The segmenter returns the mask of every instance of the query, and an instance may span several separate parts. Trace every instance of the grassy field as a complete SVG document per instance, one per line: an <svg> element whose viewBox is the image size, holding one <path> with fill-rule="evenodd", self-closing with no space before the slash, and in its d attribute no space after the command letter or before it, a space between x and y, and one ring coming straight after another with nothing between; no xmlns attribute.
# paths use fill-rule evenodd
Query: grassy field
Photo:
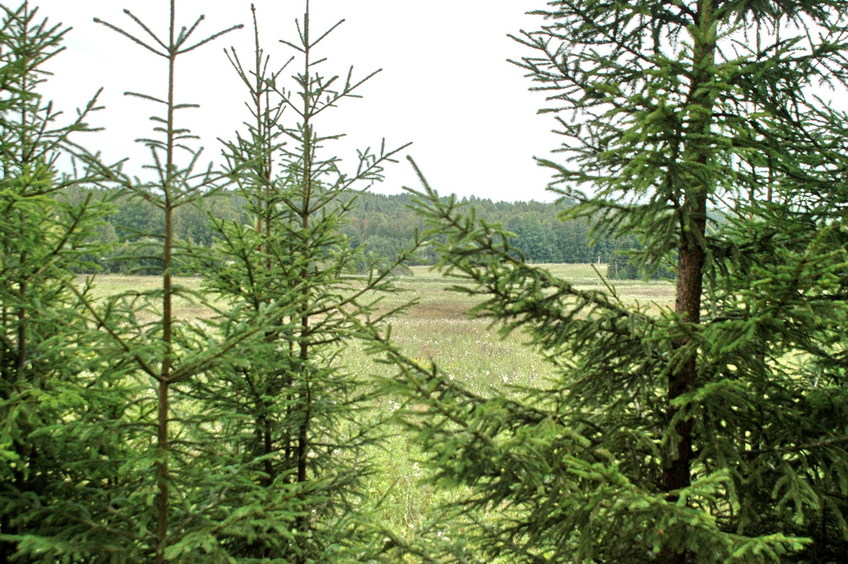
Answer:
<svg viewBox="0 0 848 564"><path fill-rule="evenodd" d="M419 301L407 314L393 321L393 333L396 341L409 356L425 361L433 360L453 377L464 382L473 392L484 393L490 389L502 390L511 385L528 385L539 384L552 375L552 368L534 351L524 345L520 333L502 339L486 320L469 318L465 313L475 303L467 295L447 290L452 282L426 267L412 267L413 276L401 279L398 284L407 292L402 298L414 297ZM400 434L389 441L385 450L375 454L385 473L374 477L373 489L387 494L384 518L399 530L404 530L412 535L434 517L431 512L440 502L451 499L459 493L435 489L420 484L425 472L421 459L422 455ZM653 309L673 306L674 284L667 282L620 281L615 284L616 293L626 302L648 305ZM597 273L606 271L605 264L595 268L587 264L556 264L543 266L557 276L586 289L602 289L606 286ZM354 351L348 360L354 368L368 371L381 370L371 359ZM389 410L396 406L386 397L380 407Z"/></svg>
<svg viewBox="0 0 848 564"><path fill-rule="evenodd" d="M408 323L416 324L426 322L437 325L442 321L468 321L465 312L475 304L468 296L447 290L454 282L426 266L415 266L410 268L412 275L398 278L398 286L404 291L398 295L386 297L386 307L395 306L414 298L418 303L409 310L408 315L395 321L401 326ZM616 281L615 288L622 300L661 307L671 305L673 298L673 286L670 282L658 281L638 281ZM154 276L103 275L97 277L96 288L98 295L109 295L127 291L142 292L153 292L159 289L162 280ZM556 276L573 283L583 288L602 289L606 286L597 273L606 271L606 265L576 264L551 264L542 266ZM188 298L176 298L175 303L175 313L179 318L188 319L210 316L212 312ZM194 293L201 288L202 279L195 277L175 278L175 285Z"/></svg>
<svg viewBox="0 0 848 564"><path fill-rule="evenodd" d="M427 267L412 267L412 275L397 280L402 293L386 297L386 306L395 306L414 298L418 303L392 321L394 339L407 355L423 362L434 361L445 371L479 394L492 389L502 390L511 385L534 385L551 376L551 367L534 351L524 345L520 333L502 339L486 320L469 318L465 313L474 303L473 298L447 289L454 283ZM379 470L369 478L368 490L384 501L379 512L383 520L396 530L412 536L434 518L433 512L437 505L458 495L458 491L437 490L421 483L425 473L422 456L397 428L388 428L388 440L372 453ZM670 282L620 281L614 286L622 300L658 308L672 306L674 287ZM602 289L606 286L597 273L606 271L605 265L568 264L542 265L554 274L583 288ZM103 276L98 278L97 292L102 295L128 291L155 291L160 281L155 277ZM350 371L360 374L376 374L387 369L369 357L357 345L352 345L341 360ZM175 315L187 320L210 316L212 311L190 300L181 298L175 302ZM380 397L376 407L384 414L398 408L397 402L392 397ZM190 291L200 290L200 278L179 278L175 283Z"/></svg>

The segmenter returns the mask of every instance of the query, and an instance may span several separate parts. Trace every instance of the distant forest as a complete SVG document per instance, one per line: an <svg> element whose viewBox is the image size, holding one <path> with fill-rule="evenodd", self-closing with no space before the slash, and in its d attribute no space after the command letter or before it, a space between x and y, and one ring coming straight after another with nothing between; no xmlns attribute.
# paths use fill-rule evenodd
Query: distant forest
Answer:
<svg viewBox="0 0 848 564"><path fill-rule="evenodd" d="M473 197L462 201L474 207L478 218L488 222L500 224L515 236L511 243L515 251L530 263L602 263L609 266L606 275L612 278L636 278L643 275L627 253L640 247L635 238L613 240L603 237L593 240L590 222L582 219L563 221L559 216L567 206L568 202L499 202ZM104 251L102 255L88 257L90 269L111 273L134 274L157 273L160 261L155 255L156 242L150 235L164 233L162 219L152 203L142 198L96 190L79 189L67 197L81 199L92 196L109 200L114 208L98 232ZM363 247L370 258L389 261L409 247L417 232L422 233L426 230L423 220L410 209L411 195L384 195L367 193L356 194L356 204L347 216L349 222L341 228L352 248ZM237 220L247 224L249 218L243 198L232 193L225 192L213 198L203 198L195 206L182 206L175 211L174 226L177 240L208 248L214 244L216 233L213 220ZM409 261L410 265L435 264L436 251L428 245ZM183 260L180 274L193 274L192 260Z"/></svg>

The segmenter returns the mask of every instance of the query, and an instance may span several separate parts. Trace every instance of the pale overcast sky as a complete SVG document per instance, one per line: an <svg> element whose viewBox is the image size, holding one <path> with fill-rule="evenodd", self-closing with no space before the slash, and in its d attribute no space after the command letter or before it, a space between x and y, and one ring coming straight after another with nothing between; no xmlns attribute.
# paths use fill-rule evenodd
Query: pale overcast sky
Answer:
<svg viewBox="0 0 848 564"><path fill-rule="evenodd" d="M323 133L347 132L347 140L334 151L343 158L354 155L356 147L378 146L383 137L391 147L413 141L409 151L438 192L503 200L554 200L554 196L545 190L550 174L533 162L533 156L548 156L558 143L552 117L535 114L544 98L527 90L530 83L521 70L505 61L527 53L506 34L535 28L540 22L524 12L544 5L543 0L312 0L313 30L323 30L341 19L347 20L324 43L317 54L328 57L327 71L345 72L350 64L360 76L382 67L382 71L361 89L362 99L346 100L321 125ZM104 109L94 122L108 131L89 137L88 148L99 148L112 160L130 153L136 160L145 156L131 141L149 132L152 105L122 95L127 89L164 97L166 82L165 61L94 21L94 16L133 31L139 30L123 12L126 7L161 35L166 33L169 0L33 0L41 16L74 28L67 36L65 52L51 65L55 74L45 91L62 110L78 107L102 85ZM199 39L239 22L247 26L178 59L178 101L199 103L202 109L183 114L186 124L203 137L206 157L215 158L220 152L216 137L229 138L245 117L242 111L245 94L223 53L225 47L237 46L244 60L252 58L251 0L177 0L177 25L191 25L199 14L207 16L194 36ZM279 64L290 54L277 40L295 38L294 18L302 18L304 0L255 0L264 45ZM402 185L420 186L404 158L387 170L386 181L375 191L396 194ZM10 0L1 0L7 5L18 5Z"/></svg>

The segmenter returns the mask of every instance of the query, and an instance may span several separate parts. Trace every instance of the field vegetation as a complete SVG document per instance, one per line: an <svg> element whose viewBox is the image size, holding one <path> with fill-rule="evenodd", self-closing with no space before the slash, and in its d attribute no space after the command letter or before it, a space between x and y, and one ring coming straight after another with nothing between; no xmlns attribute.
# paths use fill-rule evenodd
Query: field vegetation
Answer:
<svg viewBox="0 0 848 564"><path fill-rule="evenodd" d="M411 276L399 278L398 285L403 291L391 300L411 299L416 303L391 321L395 342L407 356L426 366L435 361L451 378L463 383L469 390L482 395L498 394L521 395L523 389L550 386L556 369L527 344L527 336L520 332L502 336L491 319L472 318L468 313L481 300L477 297L450 290L458 283L427 266L413 266ZM391 438L374 453L379 462L371 483L375 496L383 492L386 496L381 512L385 519L412 538L424 534L429 528L443 526L451 521L440 517L446 503L460 498L458 491L434 487L428 480L431 470L425 462L426 456L399 425L391 425ZM674 287L669 281L628 281L615 281L614 287L623 300L656 308L673 307ZM600 289L607 283L597 272L605 272L602 264L544 264L544 268L587 289ZM345 361L361 370L379 375L391 369L358 349L353 349ZM378 409L389 412L399 409L405 398L385 394L377 402ZM423 404L412 409L426 409Z"/></svg>
<svg viewBox="0 0 848 564"><path fill-rule="evenodd" d="M553 366L526 345L526 336L519 333L503 336L492 325L492 320L471 318L468 313L480 300L474 296L451 290L458 282L441 274L429 266L411 266L408 274L397 278L398 293L385 296L381 307L390 310L409 302L414 304L390 320L396 344L410 357L425 365L436 360L449 375L477 393L518 393L522 388L542 386L554 373ZM424 455L399 426L389 420L381 430L387 439L368 453L375 461L373 473L367 481L372 498L380 501L376 510L384 524L412 537L437 522L443 505L458 496L454 493L436 488L427 482L429 469L424 462ZM664 280L650 281L618 280L613 287L623 301L656 309L673 307L674 285ZM98 297L156 290L159 280L152 276L109 275L97 275L94 291ZM557 276L572 280L583 289L599 289L610 283L597 273L604 272L606 264L545 264L540 266ZM357 344L346 349L339 363L358 373L378 376L390 373L391 369ZM176 299L174 307L175 316L185 321L211 318L215 314L212 309L189 297ZM404 398L382 394L373 400L373 408L381 414L376 419L381 420L400 408ZM199 297L203 281L200 277L175 278L175 284Z"/></svg>

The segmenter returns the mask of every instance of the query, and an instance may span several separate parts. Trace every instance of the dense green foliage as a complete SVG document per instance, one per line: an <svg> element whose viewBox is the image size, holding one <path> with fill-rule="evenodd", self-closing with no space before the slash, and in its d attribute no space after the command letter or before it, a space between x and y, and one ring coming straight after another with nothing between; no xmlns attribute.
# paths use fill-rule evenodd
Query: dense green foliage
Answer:
<svg viewBox="0 0 848 564"><path fill-rule="evenodd" d="M51 109L34 90L42 76L39 67L59 50L62 32L36 21L28 5L5 12L2 42L3 64L2 151L3 165L1 406L0 560L94 562L237 561L314 562L359 561L378 548L382 538L373 524L359 483L369 472L361 450L378 436L375 417L365 409L369 397L364 374L351 373L336 359L355 340L353 317L368 317L378 327L383 314L374 312L392 265L380 269L359 265L369 276L354 289L346 275L360 256L340 230L344 215L354 207L356 183L374 183L393 152L363 153L358 172L348 177L339 171L334 157L319 156L316 147L329 139L314 133L311 117L352 94L361 81L335 92L327 86L335 80L315 73L308 10L293 48L304 56L303 71L292 75L296 100L283 85L282 71L264 78L242 68L234 51L232 60L243 80L254 75L255 124L227 146L228 169L200 168L193 135L179 124L180 111L192 105L180 102L175 86L176 59L234 29L195 39L199 22L178 32L171 1L169 25L162 35L127 11L137 34L110 22L96 20L167 61L166 91L129 94L156 107L154 132L141 140L151 155L149 178L129 179L69 142L69 134L87 129L83 122L94 103L73 124L56 128ZM155 287L96 297L77 275L117 251L134 267L159 279ZM176 272L208 272L205 298L177 284ZM229 198L244 198L237 215L217 210L215 197L236 181ZM186 319L175 312L181 302L212 312L211 317ZM81 176L60 174L63 153L76 158ZM298 109L301 122L278 121L284 106ZM119 231L103 219L110 215L124 218ZM211 214L214 238L201 239ZM281 152L280 137L295 141ZM283 160L278 173L270 166Z"/></svg>
<svg viewBox="0 0 848 564"><path fill-rule="evenodd" d="M612 278L636 278L640 276L637 267L621 253L639 248L635 237L619 239L591 236L591 222L585 219L561 220L559 216L567 206L563 203L519 202L493 202L487 199L472 198L467 201L475 206L480 217L501 224L514 235L513 248L530 262L571 263L608 263L616 265L609 271ZM364 192L357 195L356 205L347 210L340 230L348 239L348 245L385 262L392 262L414 241L416 232L425 229L423 219L411 208L411 198L408 194L386 195ZM106 218L107 223L98 229L96 239L105 249L99 257L92 257L100 270L108 272L146 274L154 272L153 263L134 243L151 235L160 235L163 227L155 206L144 200L118 197L118 204ZM216 237L216 220L249 222L249 203L239 192L227 191L175 211L174 226L176 239L209 248ZM436 254L431 248L422 250L409 260L411 264L436 264ZM367 262L357 261L352 267L358 270L365 269ZM95 191L99 197L115 197L109 191ZM77 190L79 199L90 190ZM190 265L183 265L182 272L188 274ZM338 204L350 200L347 195Z"/></svg>
<svg viewBox="0 0 848 564"><path fill-rule="evenodd" d="M649 269L675 265L677 305L657 316L618 300L614 292L585 291L513 257L504 231L428 189L418 195L419 207L441 239L440 266L466 284L459 288L484 300L472 312L498 321L504 332L525 331L532 345L556 368L558 376L543 386L506 393L472 394L441 368L408 360L388 343L382 349L402 369L387 387L427 407L407 413L407 423L427 452L439 485L464 484L470 492L453 508L460 524L452 544L434 537L440 561L605 562L838 562L848 551L848 452L845 374L846 278L845 171L848 115L829 107L811 90L823 83L846 87L845 2L747 2L704 0L685 2L550 1L541 30L518 38L533 53L519 63L548 95L564 138L564 162L543 162L554 170L561 191L575 202L565 217L593 219L598 230L612 237L634 235L643 243L640 263ZM727 222L712 221L717 211Z"/></svg>
<svg viewBox="0 0 848 564"><path fill-rule="evenodd" d="M0 561L41 562L631 562L839 562L848 551L848 395L845 388L848 279L848 155L848 116L819 98L822 86L848 83L847 2L551 0L540 30L516 38L533 53L518 63L549 97L563 137L563 161L551 162L560 204L467 202L441 197L425 183L422 192L386 197L363 192L401 149L363 150L351 169L326 149L338 135L316 132L314 118L353 96L369 76L324 77L315 50L327 33L311 30L308 7L290 42L293 59L272 72L254 15L255 53L227 52L253 116L224 146L225 167L202 167L195 139L179 122L184 103L175 87L176 60L239 27L196 38L202 18L180 29L173 0L163 33L127 12L133 30L97 20L168 64L164 90L129 94L156 108L153 131L141 140L151 158L148 177L131 179L77 145L96 100L65 125L38 92L45 62L60 52L63 31L37 18L27 2L17 9L0 7L0 490ZM526 341L551 368L514 386L468 386L422 347L409 355L393 341L387 319L408 309L391 275L415 263L437 264L476 305L469 312ZM404 429L395 439L426 459L431 483L452 500L409 533L377 520L377 507L394 492L374 491L372 458L396 424ZM597 280L589 290L530 262L607 262L613 277L668 276L677 280L674 309L634 304ZM95 280L78 275L96 271L148 273L154 286L97 295ZM345 364L350 349L364 350L385 369L380 386L369 368ZM200 293L179 285L178 273L203 274ZM504 362L486 367L486 378L511 382ZM389 426L376 404L400 415ZM178 307L196 308L202 315L179 316Z"/></svg>
<svg viewBox="0 0 848 564"><path fill-rule="evenodd" d="M215 323L225 340L251 326L263 329L234 346L225 360L193 382L191 396L214 422L203 442L218 446L204 454L213 474L237 473L238 481L215 509L216 519L231 524L224 533L210 533L218 557L286 562L367 562L378 551L382 537L371 520L363 479L373 472L365 447L379 440L379 414L372 413L373 389L366 375L351 370L337 359L359 341L355 320L364 319L379 327L386 312L376 312L381 296L393 290L389 275L394 264L370 264L359 248L354 248L341 228L357 204L357 188L380 180L383 165L399 150L362 151L354 173L347 175L323 147L338 136L317 133L313 118L352 96L366 79L348 80L336 90L327 87L339 78L324 76L316 66L318 45L326 34L313 32L307 10L295 41L287 42L299 67L289 88L282 77L285 67L273 72L261 46L256 16L254 65L245 69L237 52L228 52L240 81L246 85L252 120L225 148L230 175L238 182L233 194L245 202L242 212L248 219L216 219L212 251L198 262L204 277L204 295L226 305ZM283 115L298 115L296 122L282 120ZM348 276L357 264L361 277ZM236 514L243 515L237 527L231 522ZM197 547L186 546L187 557Z"/></svg>
<svg viewBox="0 0 848 564"><path fill-rule="evenodd" d="M51 538L73 555L85 543L111 544L101 525L114 467L102 461L119 455L111 428L114 412L123 408L112 403L106 384L85 371L98 345L82 314L82 305L72 286L75 270L86 266L85 256L93 251L89 242L96 224L105 211L89 197L76 202L61 201L56 195L70 187L103 180L110 172L74 144L75 134L89 129L85 123L96 104L93 100L72 123L59 124L54 110L33 91L45 79L44 64L59 51L64 29L44 23L26 4L14 9L3 6L0 33L0 167L0 402L0 561L8 562L17 551L38 553ZM78 174L59 173L59 163L70 156L76 159Z"/></svg>

